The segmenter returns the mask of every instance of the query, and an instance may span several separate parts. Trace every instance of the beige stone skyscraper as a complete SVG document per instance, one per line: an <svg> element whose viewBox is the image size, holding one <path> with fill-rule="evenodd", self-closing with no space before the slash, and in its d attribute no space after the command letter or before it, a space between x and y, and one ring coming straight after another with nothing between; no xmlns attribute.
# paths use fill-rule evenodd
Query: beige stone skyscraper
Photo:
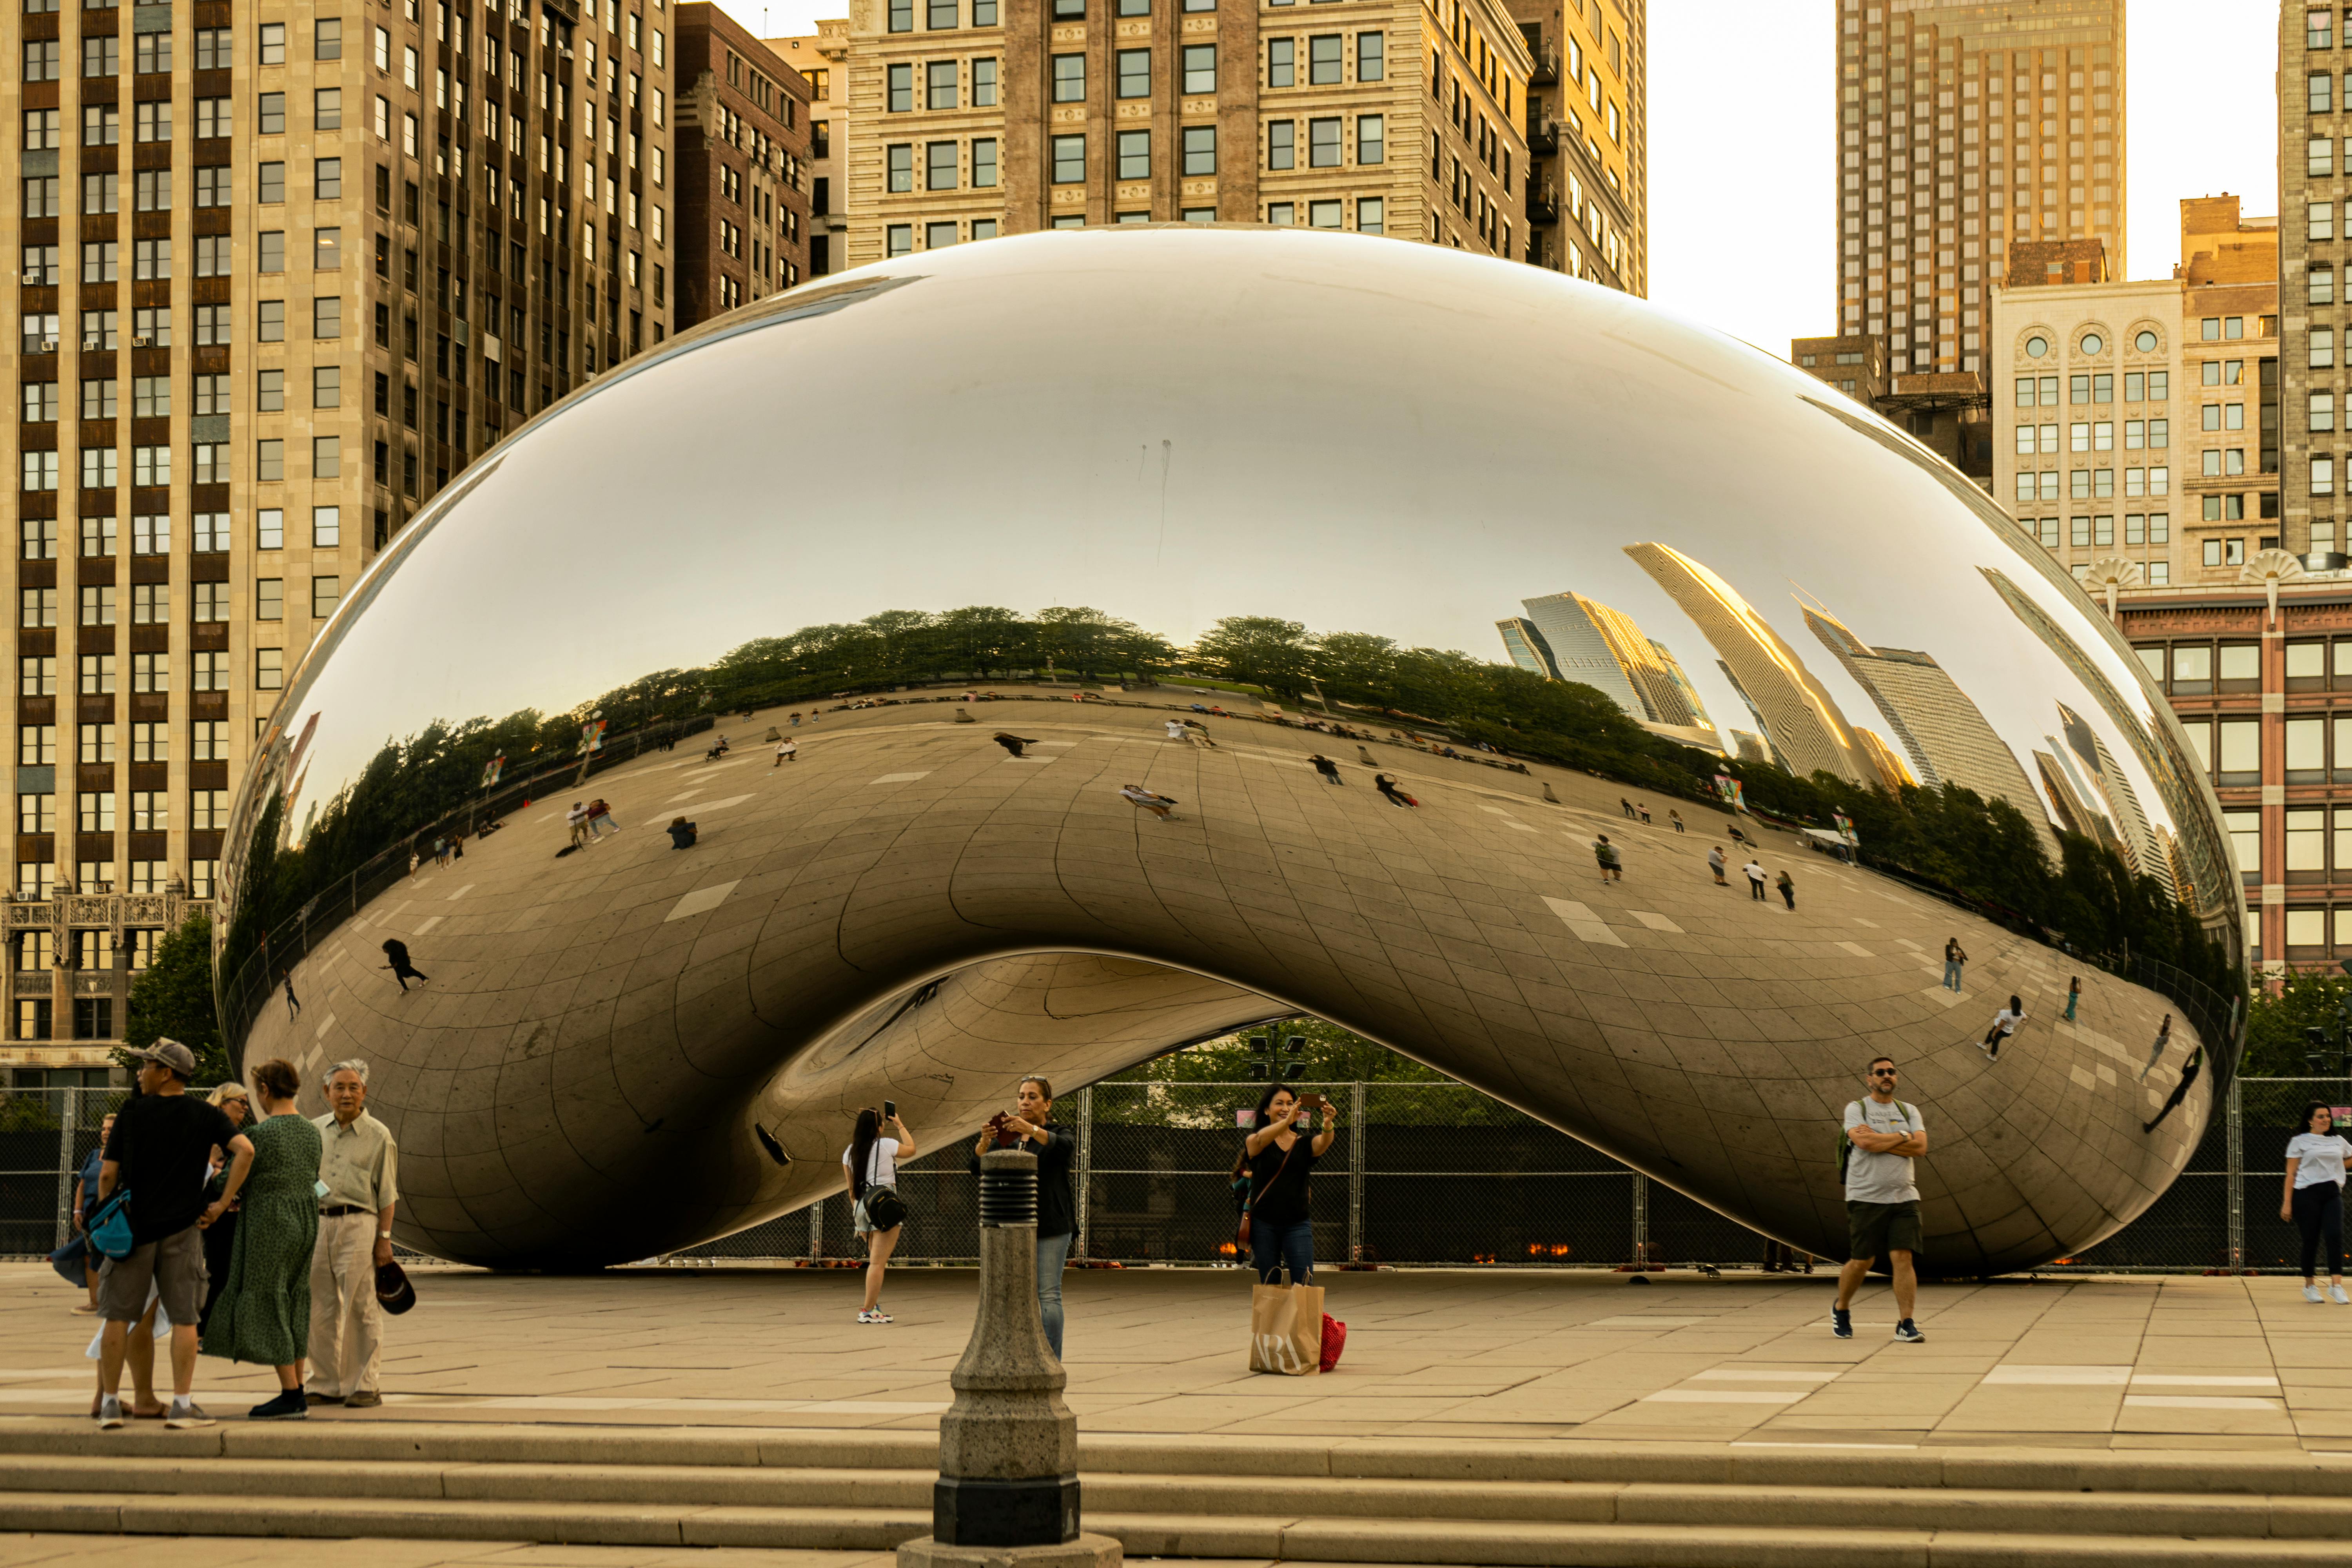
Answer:
<svg viewBox="0 0 2352 1568"><path fill-rule="evenodd" d="M1987 286L2002 279L2011 248L2021 242L2103 240L2113 272L2122 274L2125 247L2125 0L1839 0L1839 335L1886 335L1894 375L1982 372Z"/></svg>
<svg viewBox="0 0 2352 1568"><path fill-rule="evenodd" d="M1802 777L1822 770L1855 784L1869 784L1883 776L1860 751L1848 719L1795 652L1742 595L1706 566L1664 544L1647 542L1626 546L1624 552L1646 571L1696 625L1720 656L1723 668L1768 732L1767 737L1783 767Z"/></svg>

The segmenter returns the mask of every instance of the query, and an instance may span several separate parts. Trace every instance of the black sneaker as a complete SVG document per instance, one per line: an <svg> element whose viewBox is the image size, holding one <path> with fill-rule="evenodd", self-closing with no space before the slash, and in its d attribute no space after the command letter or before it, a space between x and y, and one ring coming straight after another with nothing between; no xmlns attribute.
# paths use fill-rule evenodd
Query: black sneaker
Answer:
<svg viewBox="0 0 2352 1568"><path fill-rule="evenodd" d="M1911 1319L1906 1318L1896 1324L1894 1336L1898 1341L1908 1342L1924 1342L1925 1337Z"/></svg>
<svg viewBox="0 0 2352 1568"><path fill-rule="evenodd" d="M308 1401L301 1390L287 1390L264 1404L253 1407L248 1413L248 1420L307 1419Z"/></svg>
<svg viewBox="0 0 2352 1568"><path fill-rule="evenodd" d="M1845 1309L1832 1309L1832 1336L1842 1339L1850 1339L1853 1337L1850 1310Z"/></svg>

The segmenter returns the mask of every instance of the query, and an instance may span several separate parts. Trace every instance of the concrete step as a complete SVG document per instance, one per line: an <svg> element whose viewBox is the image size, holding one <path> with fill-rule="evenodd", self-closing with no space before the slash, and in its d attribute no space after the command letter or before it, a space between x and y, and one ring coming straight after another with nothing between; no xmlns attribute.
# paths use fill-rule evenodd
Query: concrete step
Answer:
<svg viewBox="0 0 2352 1568"><path fill-rule="evenodd" d="M799 1468L565 1465L427 1461L154 1458L125 1463L119 1455L0 1456L0 1501L12 1493L230 1498L369 1499L383 1502L474 1501L635 1509L656 1505L928 1515L933 1472ZM1253 1478L1108 1473L1086 1478L1087 1514L1242 1521L1276 1510L1292 1525L1331 1520L1741 1527L1746 1524L1832 1531L1855 1524L1857 1488L1652 1482L1515 1482L1288 1478L1271 1483ZM1913 1530L2313 1540L2352 1539L2352 1499L1919 1487L1869 1490L1869 1522Z"/></svg>
<svg viewBox="0 0 2352 1568"><path fill-rule="evenodd" d="M2049 1535L2018 1531L1903 1529L1874 1523L1826 1531L1744 1524L1537 1523L1499 1521L1187 1517L1090 1513L1088 1528L1118 1537L1129 1554L1348 1563L1475 1565L1501 1568L2041 1568L2045 1564L2125 1565L2278 1563L2284 1548L2269 1539L2195 1540L2139 1534ZM530 1541L580 1545L752 1547L883 1552L928 1530L928 1515L901 1511L351 1498L321 1510L311 1498L245 1495L193 1499L152 1494L110 1499L79 1493L14 1492L0 1496L0 1531L250 1537L259 1529L285 1537ZM2284 1550L2296 1563L2352 1563L2352 1542L2301 1539ZM1867 1500L1853 1498L1848 1515L1868 1515Z"/></svg>

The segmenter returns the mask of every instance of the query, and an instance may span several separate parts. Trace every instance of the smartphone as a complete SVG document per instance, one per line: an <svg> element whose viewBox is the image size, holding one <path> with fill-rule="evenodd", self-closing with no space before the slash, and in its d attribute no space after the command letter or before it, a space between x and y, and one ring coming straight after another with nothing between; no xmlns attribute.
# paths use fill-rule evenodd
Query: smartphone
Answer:
<svg viewBox="0 0 2352 1568"><path fill-rule="evenodd" d="M885 1121L894 1120L897 1116L897 1108L894 1100L885 1100L882 1115Z"/></svg>

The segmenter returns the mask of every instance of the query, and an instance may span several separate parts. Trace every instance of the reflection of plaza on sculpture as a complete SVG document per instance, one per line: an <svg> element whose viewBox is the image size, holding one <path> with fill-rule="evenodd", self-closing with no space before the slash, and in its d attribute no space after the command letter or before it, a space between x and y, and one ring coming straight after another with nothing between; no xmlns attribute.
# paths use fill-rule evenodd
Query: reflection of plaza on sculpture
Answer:
<svg viewBox="0 0 2352 1568"><path fill-rule="evenodd" d="M1531 1111L1705 1203L1817 1254L1843 1246L1831 1135L1862 1063L1884 1050L1938 1121L1924 1215L1937 1268L2007 1268L2089 1243L2147 1209L2188 1158L2221 1072L2151 1133L2142 1129L2194 1046L2224 1047L2238 927L2233 887L2200 875L2212 809L2085 600L1902 435L1809 395L1819 384L1747 349L1537 270L1373 239L1167 227L1020 237L891 263L757 303L646 355L530 426L407 528L296 673L233 816L221 973L240 1053L368 1055L403 1149L406 1239L478 1261L605 1262L688 1246L835 1190L845 1114L887 1098L945 1138L973 1130L1024 1072L1084 1085L1186 1040L1298 1013L1321 1016ZM835 525L778 512L778 445L888 472ZM598 795L632 826L691 816L691 854L638 831L571 855L555 806ZM1737 828L1801 895L1761 903L1717 884L1703 858ZM1972 1045L1990 994L2026 996L2032 1025L1994 1068ZM488 819L505 829L407 880L407 845ZM739 742L782 729L800 747L791 768L696 740L719 714ZM1797 826L1844 821L1883 873L1811 855ZM2080 814L2053 821L2029 759L2049 734ZM684 499L636 459L667 443L704 455ZM402 941L435 984L404 994L364 959ZM2164 1011L2184 1046L2143 1085L2130 1079ZM1979 994L1944 990L1935 955L1958 934ZM1749 459L1702 462L1687 433L1737 429ZM1318 753L1354 784L1388 773L1420 810L1318 776ZM1678 809L1688 833L1623 818L1622 795ZM1813 596L1779 621L1756 608L1782 575ZM1115 337L1126 350L1075 395L1070 367ZM2061 955L2042 932L2137 965L2121 973ZM631 595L592 628L574 608L612 595L618 560ZM670 517L657 549L632 549L629 519ZM293 979L303 1023L252 1000ZM1128 784L1181 804L1169 820L1134 809ZM1605 830L1623 872L1602 883L1590 845ZM1490 658L1493 615L1535 589ZM2082 973L2079 1017L2042 1002ZM1899 612L1906 652L1862 640ZM1015 703L963 726L963 693ZM1371 289L1386 330L1354 331ZM1633 543L1595 521L1642 515ZM2163 874L2168 831L2191 877Z"/></svg>

